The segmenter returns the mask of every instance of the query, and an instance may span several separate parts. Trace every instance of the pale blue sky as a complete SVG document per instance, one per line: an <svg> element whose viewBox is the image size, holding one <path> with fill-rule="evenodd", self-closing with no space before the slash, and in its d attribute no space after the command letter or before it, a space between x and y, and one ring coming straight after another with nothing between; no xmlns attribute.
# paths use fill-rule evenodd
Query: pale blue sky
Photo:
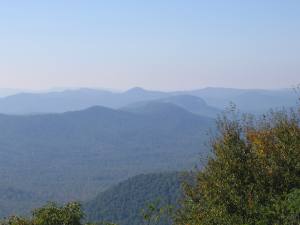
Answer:
<svg viewBox="0 0 300 225"><path fill-rule="evenodd" d="M118 89L124 89L136 86L141 86L146 88L166 90L199 88L207 86L215 86L249 88L273 88L290 87L300 82L300 0L181 0L118 0L95 1L59 0L44 1L0 0L0 87L40 89L60 86L67 87L104 87Z"/></svg>

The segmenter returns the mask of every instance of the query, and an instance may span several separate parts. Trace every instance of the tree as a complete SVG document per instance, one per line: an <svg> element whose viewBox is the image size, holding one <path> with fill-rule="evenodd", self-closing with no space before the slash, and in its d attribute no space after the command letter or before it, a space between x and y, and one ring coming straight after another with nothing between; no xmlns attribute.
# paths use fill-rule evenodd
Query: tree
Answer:
<svg viewBox="0 0 300 225"><path fill-rule="evenodd" d="M279 112L272 112L258 119L254 119L246 116L242 117L233 113L223 116L218 122L219 133L212 141L213 156L209 158L207 165L203 170L197 172L195 184L185 184L185 197L176 216L176 224L203 225L221 224L226 225L277 225L299 225L299 206L300 170L300 112L290 111L281 111Z"/></svg>
<svg viewBox="0 0 300 225"><path fill-rule="evenodd" d="M172 224L173 206L170 205L160 206L160 201L158 200L148 204L147 208L143 209L142 212L143 217L145 224L146 225L153 225L168 224Z"/></svg>
<svg viewBox="0 0 300 225"><path fill-rule="evenodd" d="M62 206L58 206L58 205L54 203L50 203L43 207L35 210L33 212L33 221L35 225L81 225L81 219L82 221L84 215L81 209L80 203L72 202Z"/></svg>
<svg viewBox="0 0 300 225"><path fill-rule="evenodd" d="M2 225L33 225L32 221L29 220L25 218L14 216L12 216L7 219L8 220L0 221L0 223Z"/></svg>
<svg viewBox="0 0 300 225"><path fill-rule="evenodd" d="M44 206L33 211L31 219L24 218L15 216L10 217L6 220L0 222L1 225L83 225L82 220L84 218L84 214L79 203L75 202L71 202L64 205L60 206L55 203L49 203ZM88 223L85 225L113 225L115 224L103 222L98 223Z"/></svg>

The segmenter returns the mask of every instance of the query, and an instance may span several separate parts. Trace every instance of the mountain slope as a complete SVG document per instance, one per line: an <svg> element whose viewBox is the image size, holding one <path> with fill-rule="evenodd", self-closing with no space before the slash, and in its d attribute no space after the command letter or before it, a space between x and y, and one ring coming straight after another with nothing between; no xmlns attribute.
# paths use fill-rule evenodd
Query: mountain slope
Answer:
<svg viewBox="0 0 300 225"><path fill-rule="evenodd" d="M0 185L5 185L14 188L20 188L25 192L31 192L43 199L55 201L67 201L76 199L83 200L93 197L100 190L136 174L166 170L178 170L191 167L196 164L198 154L207 154L207 149L204 144L207 139L207 131L214 127L214 121L210 118L198 116L174 105L161 103L160 107L154 107L152 113L132 113L100 107L93 107L83 111L77 111L59 114L32 115L22 116L0 115L0 125L1 129L0 136ZM28 204L24 201L23 206Z"/></svg>
<svg viewBox="0 0 300 225"><path fill-rule="evenodd" d="M257 113L263 113L273 108L273 109L285 107L294 107L297 105L299 96L295 92L293 89L289 88L285 89L271 90L249 89L243 89L221 88L205 88L197 90L184 92L191 95L200 97L204 99L208 104L217 108L223 109L229 106L230 102L236 104L238 109L244 112Z"/></svg>
<svg viewBox="0 0 300 225"><path fill-rule="evenodd" d="M4 183L0 188L0 216L3 217L9 215L25 212L24 207L26 203L26 208L27 210L34 207L41 205L42 202L46 200L30 191L23 191L22 188L17 188L7 187L6 188Z"/></svg>
<svg viewBox="0 0 300 225"><path fill-rule="evenodd" d="M0 113L9 114L21 114L54 113L58 113L76 110L82 110L94 106L103 106L113 108L118 108L134 102L157 99L167 95L167 93L152 91L147 91L140 88L134 88L122 93L116 93L104 90L88 89L68 90L60 92L38 93L22 93L10 96L4 98L0 98Z"/></svg>
<svg viewBox="0 0 300 225"><path fill-rule="evenodd" d="M131 112L138 112L142 109L148 105L162 103L169 103L180 107L190 112L203 116L214 118L219 114L222 112L218 109L210 106L202 99L198 97L190 95L176 95L174 96L150 101L146 101L134 103L122 108L123 110Z"/></svg>
<svg viewBox="0 0 300 225"><path fill-rule="evenodd" d="M120 183L99 194L96 198L84 204L87 220L92 221L109 221L114 222L120 225L139 225L144 224L142 213L142 210L147 208L150 203L158 202L159 206L162 207L169 205L176 205L181 195L181 191L179 173L172 172L174 173L168 173L146 174L138 175ZM162 221L162 225L167 225L167 221Z"/></svg>

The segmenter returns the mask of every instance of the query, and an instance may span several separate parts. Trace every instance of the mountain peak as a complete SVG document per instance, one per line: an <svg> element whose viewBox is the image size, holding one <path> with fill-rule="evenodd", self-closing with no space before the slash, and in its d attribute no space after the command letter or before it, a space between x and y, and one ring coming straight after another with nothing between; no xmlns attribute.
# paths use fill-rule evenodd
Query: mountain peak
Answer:
<svg viewBox="0 0 300 225"><path fill-rule="evenodd" d="M140 87L134 87L126 91L128 93L139 93L147 91L146 90Z"/></svg>

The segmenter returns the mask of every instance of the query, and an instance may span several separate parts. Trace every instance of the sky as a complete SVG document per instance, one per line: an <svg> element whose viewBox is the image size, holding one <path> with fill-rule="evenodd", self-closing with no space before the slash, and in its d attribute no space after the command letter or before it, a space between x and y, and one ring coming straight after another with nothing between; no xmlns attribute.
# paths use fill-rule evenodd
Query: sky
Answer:
<svg viewBox="0 0 300 225"><path fill-rule="evenodd" d="M68 0L26 0L0 0L0 88L43 89L58 87L102 87L116 89L126 89L136 86L160 90L182 90L208 87L263 88L271 89L296 86L300 81L300 0L294 0L180 0L108 0Z"/></svg>

